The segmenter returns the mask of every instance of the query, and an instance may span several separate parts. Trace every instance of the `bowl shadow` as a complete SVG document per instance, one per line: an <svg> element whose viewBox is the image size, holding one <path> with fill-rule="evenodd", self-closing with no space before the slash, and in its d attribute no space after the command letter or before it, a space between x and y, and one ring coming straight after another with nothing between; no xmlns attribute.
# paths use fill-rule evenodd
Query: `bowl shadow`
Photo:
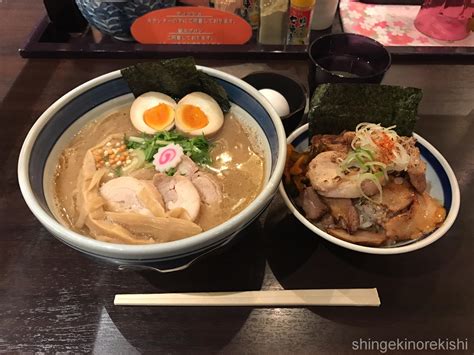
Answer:
<svg viewBox="0 0 474 355"><path fill-rule="evenodd" d="M205 256L183 271L172 273L159 273L147 271L140 272L141 276L157 289L162 292L232 291L259 290L265 273L265 258L261 251L263 247L263 241L261 237L261 227L257 220L241 232L228 244Z"/></svg>
<svg viewBox="0 0 474 355"><path fill-rule="evenodd" d="M320 238L315 238L314 234L305 227L291 214L287 210L280 196L278 196L269 208L264 225L265 251L268 263L276 278L281 282L298 274L300 269L310 260L318 248L320 242Z"/></svg>
<svg viewBox="0 0 474 355"><path fill-rule="evenodd" d="M460 238L443 238L428 247L411 253L394 255L376 255L360 253L337 246L307 230L293 215L280 209L272 211L265 226L265 249L269 266L275 277L284 289L321 289L344 288L377 288L382 303L381 307L308 307L308 309L322 317L341 323L358 326L377 327L401 320L418 319L431 314L433 305L425 300L443 303L442 294L446 292L439 288L441 268L455 258L462 248ZM450 232L455 235L455 229Z"/></svg>
<svg viewBox="0 0 474 355"><path fill-rule="evenodd" d="M104 305L111 319L119 331L130 344L141 352L152 352L158 349L162 352L215 352L220 350L231 341L245 323L253 308L249 307L116 307L110 298L104 298ZM132 292L199 292L259 290L262 284L266 266L263 248L263 241L260 223L256 221L239 234L231 243L191 265L188 269L178 272L162 274L155 272L121 272L119 276L124 279L131 274L140 278L139 284L146 285L143 290L136 290ZM130 284L117 287L117 293L130 293ZM143 328L143 332L136 331Z"/></svg>

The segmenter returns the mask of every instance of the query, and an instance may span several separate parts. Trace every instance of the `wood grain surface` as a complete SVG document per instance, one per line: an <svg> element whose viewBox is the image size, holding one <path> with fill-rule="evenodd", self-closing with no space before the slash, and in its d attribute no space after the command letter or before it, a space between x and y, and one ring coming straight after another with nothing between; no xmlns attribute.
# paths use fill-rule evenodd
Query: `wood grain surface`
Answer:
<svg viewBox="0 0 474 355"><path fill-rule="evenodd" d="M449 161L459 180L462 198L460 215L445 237L423 250L396 256L377 256L354 253L331 244L313 235L291 216L278 195L261 219L249 227L233 245L197 263L185 271L173 274L124 272L86 257L54 239L30 213L19 191L16 173L17 158L23 140L34 121L51 103L69 90L93 77L130 64L134 61L96 60L22 60L16 51L44 10L40 0L0 0L0 160L2 167L0 174L0 352L69 352L110 354L161 353L314 353L323 354L352 353L354 342L361 340L417 340L459 339L469 343L468 354L474 346L473 228L474 170L474 116L472 112L474 104L474 67L467 65L412 65L394 64L384 82L423 87L425 94L417 132L434 144ZM112 301L117 293L195 292L324 288L374 288L378 289L382 303L380 308L252 308L248 307L204 308L115 307ZM241 76L255 70L270 69L283 72L305 82L307 71L305 62L242 63L209 61L199 62Z"/></svg>

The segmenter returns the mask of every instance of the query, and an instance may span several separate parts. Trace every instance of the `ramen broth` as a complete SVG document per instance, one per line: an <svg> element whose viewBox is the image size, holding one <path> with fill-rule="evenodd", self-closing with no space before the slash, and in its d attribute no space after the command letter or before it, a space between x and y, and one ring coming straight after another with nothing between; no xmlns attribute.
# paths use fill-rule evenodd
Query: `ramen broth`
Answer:
<svg viewBox="0 0 474 355"><path fill-rule="evenodd" d="M261 191L264 181L265 169L262 149L256 137L239 120L233 113L229 113L221 130L211 140L212 148L211 152L212 164L208 167L199 167L199 170L212 174L221 187L222 199L219 206L208 205L201 203L199 214L195 221L204 231L223 223L241 211L251 203ZM87 151L112 134L140 135L130 122L129 107L125 107L106 117L87 124L79 133L75 135L71 142L59 157L55 177L55 205L56 211L64 225L81 234L91 235L87 227L78 228L74 227L77 217L76 197L78 180L84 159ZM144 235L136 235L137 239L132 243L141 243ZM124 243L119 240L107 240L113 242Z"/></svg>

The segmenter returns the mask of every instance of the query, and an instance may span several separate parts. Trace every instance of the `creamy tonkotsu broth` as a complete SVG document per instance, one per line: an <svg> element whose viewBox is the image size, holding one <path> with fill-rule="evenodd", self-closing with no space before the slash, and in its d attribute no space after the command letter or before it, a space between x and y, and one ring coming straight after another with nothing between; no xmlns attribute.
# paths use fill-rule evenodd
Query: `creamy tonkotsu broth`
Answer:
<svg viewBox="0 0 474 355"><path fill-rule="evenodd" d="M57 165L55 177L55 200L56 214L60 216L63 224L79 233L104 241L131 244L160 243L185 238L221 224L241 211L253 201L261 190L264 182L265 169L262 149L256 139L233 113L226 114L224 124L218 133L209 139L212 145L211 153L212 163L209 167L201 166L192 179L178 172L175 173L175 181L189 180L196 184L194 177L204 175L213 182L221 194L218 202L205 203L205 198L201 195L199 213L192 223L189 219L189 214L183 213L181 208L167 208L166 196L160 196L157 180L153 180L156 173L153 165L129 175L151 188L146 194L156 196L155 200L151 201L145 196L146 202L153 215L134 211L127 213L110 208L110 204L103 198L103 185L118 177L110 177L107 171L100 173L103 169L89 165L90 175L88 179L84 171L87 167L88 158L95 147L112 135L117 137L142 135L130 123L130 107L125 107L115 113L87 124L73 139L60 156ZM163 207L157 206L163 211L154 213L153 201L160 201ZM88 205L84 213L84 204ZM162 177L168 181L170 177Z"/></svg>

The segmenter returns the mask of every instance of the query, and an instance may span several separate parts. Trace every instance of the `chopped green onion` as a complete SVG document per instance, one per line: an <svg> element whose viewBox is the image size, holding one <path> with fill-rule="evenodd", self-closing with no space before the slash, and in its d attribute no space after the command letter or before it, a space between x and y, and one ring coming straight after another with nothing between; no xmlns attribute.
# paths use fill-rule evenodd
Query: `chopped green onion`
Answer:
<svg viewBox="0 0 474 355"><path fill-rule="evenodd" d="M114 169L113 170L114 175L117 177L123 176L122 175L122 167L118 166L120 167L118 167Z"/></svg>
<svg viewBox="0 0 474 355"><path fill-rule="evenodd" d="M129 149L139 149L145 152L145 159L147 162L151 162L158 149L171 143L179 144L183 149L184 152L195 162L201 165L211 164L212 160L210 154L211 145L204 136L191 137L189 138L175 131L161 131L152 136L153 135L143 135L143 137L139 137L131 136L126 138L126 144Z"/></svg>
<svg viewBox="0 0 474 355"><path fill-rule="evenodd" d="M370 160L374 160L374 156L372 151L366 148L357 148L364 152L369 156Z"/></svg>
<svg viewBox="0 0 474 355"><path fill-rule="evenodd" d="M131 136L126 139L131 142L141 143L145 143L145 139L143 138L132 136Z"/></svg>
<svg viewBox="0 0 474 355"><path fill-rule="evenodd" d="M345 160L341 164L342 171L347 171L352 168L356 168L359 172L358 179L359 188L363 196L367 199L376 202L373 198L365 194L362 188L362 183L367 180L372 181L376 186L379 191L380 202L382 198L382 186L379 179L383 178L388 181L387 166L383 163L375 160L373 152L369 149L360 147L349 152Z"/></svg>
<svg viewBox="0 0 474 355"><path fill-rule="evenodd" d="M171 168L167 170L166 173L168 176L173 176L176 172L176 168Z"/></svg>

